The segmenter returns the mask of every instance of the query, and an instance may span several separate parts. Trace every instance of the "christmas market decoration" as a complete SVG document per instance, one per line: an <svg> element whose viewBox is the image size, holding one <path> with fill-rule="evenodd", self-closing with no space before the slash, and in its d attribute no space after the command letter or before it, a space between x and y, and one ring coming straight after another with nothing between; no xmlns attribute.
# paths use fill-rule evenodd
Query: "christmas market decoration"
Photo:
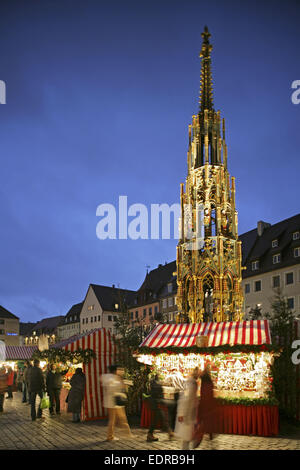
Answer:
<svg viewBox="0 0 300 470"><path fill-rule="evenodd" d="M50 349L51 353L43 351L41 354L46 354L51 361L56 362L56 358L60 359L61 364L69 364L69 371L65 378L61 395L66 397L70 387L69 382L77 366L81 366L86 377L86 385L81 416L81 420L94 420L106 417L106 411L103 405L103 390L100 378L102 374L107 373L109 365L116 363L118 350L115 338L106 328L99 328L91 331L85 334L81 334L63 341L54 345Z"/></svg>
<svg viewBox="0 0 300 470"><path fill-rule="evenodd" d="M267 403L274 404L276 400L274 395L272 367L274 363L274 357L280 355L281 347L271 344L269 325L267 320L255 320L239 322L215 322L195 324L157 325L139 347L135 354L138 361L150 367L152 371L159 374L166 383L174 383L175 379L183 384L195 367L203 370L209 366L216 397L225 402L254 404ZM200 347L196 345L203 343L198 341L200 335L205 332L207 347Z"/></svg>
<svg viewBox="0 0 300 470"><path fill-rule="evenodd" d="M80 348L75 351L69 351L64 349L58 348L53 347L53 348L41 351L37 350L32 354L32 360L36 359L43 360L47 360L48 363L65 363L70 362L75 364L82 363L86 364L96 357L95 351L89 348L85 349Z"/></svg>

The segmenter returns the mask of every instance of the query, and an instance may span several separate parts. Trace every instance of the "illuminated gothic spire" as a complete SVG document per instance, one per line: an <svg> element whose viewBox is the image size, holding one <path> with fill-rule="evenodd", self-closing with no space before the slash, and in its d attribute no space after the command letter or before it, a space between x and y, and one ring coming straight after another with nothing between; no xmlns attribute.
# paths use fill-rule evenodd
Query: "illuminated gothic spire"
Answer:
<svg viewBox="0 0 300 470"><path fill-rule="evenodd" d="M202 60L201 74L200 79L200 99L199 101L200 105L199 114L203 114L205 109L209 110L213 110L213 89L212 84L211 61L211 56L212 46L209 41L211 35L208 30L207 26L205 26L204 31L201 35L203 39L202 48L200 52L199 56Z"/></svg>

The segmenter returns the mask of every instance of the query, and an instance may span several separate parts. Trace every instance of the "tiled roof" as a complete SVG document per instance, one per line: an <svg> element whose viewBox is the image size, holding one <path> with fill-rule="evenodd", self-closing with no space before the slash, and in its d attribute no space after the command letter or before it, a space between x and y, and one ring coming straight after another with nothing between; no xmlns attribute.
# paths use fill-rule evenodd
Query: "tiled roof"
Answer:
<svg viewBox="0 0 300 470"><path fill-rule="evenodd" d="M69 324L70 323L78 322L80 317L81 309L82 311L83 302L77 304L75 304L70 308L67 314L63 317L62 318L59 325L61 326L67 323ZM71 322L71 318L73 317L73 319Z"/></svg>
<svg viewBox="0 0 300 470"><path fill-rule="evenodd" d="M1 318L19 319L20 318L10 312L6 309L4 307L0 306L0 318Z"/></svg>
<svg viewBox="0 0 300 470"><path fill-rule="evenodd" d="M130 290L122 289L115 287L106 286L91 284L90 286L93 290L103 310L108 311L119 311L114 307L117 303L120 307L124 304L128 306L132 303L135 296L137 292Z"/></svg>
<svg viewBox="0 0 300 470"><path fill-rule="evenodd" d="M300 233L300 214L297 215L265 228L261 236L257 235L255 240L247 254L244 260L245 265L247 269L243 271L243 277L246 277L273 270L277 270L282 267L288 267L300 263L300 258L294 258L294 248L300 247L300 239L296 240L293 240L293 233L299 231ZM252 272L251 262L259 259L259 269ZM273 264L273 255L281 253L281 259L280 263ZM278 246L273 248L272 243L273 240L278 240ZM242 242L242 250L243 248L243 236L241 236Z"/></svg>
<svg viewBox="0 0 300 470"><path fill-rule="evenodd" d="M51 332L55 330L59 324L60 324L61 320L65 318L64 316L54 316L56 317L51 317L43 319L39 322L34 325L30 332L34 331L47 332Z"/></svg>

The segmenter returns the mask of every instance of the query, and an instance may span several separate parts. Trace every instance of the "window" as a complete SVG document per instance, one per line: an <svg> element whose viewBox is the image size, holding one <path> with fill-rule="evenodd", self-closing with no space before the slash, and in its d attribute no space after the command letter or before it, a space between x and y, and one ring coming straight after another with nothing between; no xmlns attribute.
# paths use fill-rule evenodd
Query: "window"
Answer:
<svg viewBox="0 0 300 470"><path fill-rule="evenodd" d="M246 284L245 285L245 294L250 293L250 284L248 283Z"/></svg>
<svg viewBox="0 0 300 470"><path fill-rule="evenodd" d="M275 264L280 263L281 259L281 254L279 253L280 254L273 255L273 264Z"/></svg>
<svg viewBox="0 0 300 470"><path fill-rule="evenodd" d="M276 239L274 240L272 240L272 248L274 248L278 246L278 240Z"/></svg>
<svg viewBox="0 0 300 470"><path fill-rule="evenodd" d="M259 268L259 262L258 260L253 262L252 263L252 270L258 270Z"/></svg>
<svg viewBox="0 0 300 470"><path fill-rule="evenodd" d="M287 273L286 276L286 285L293 284L294 280L293 279L293 272L289 272L291 273Z"/></svg>
<svg viewBox="0 0 300 470"><path fill-rule="evenodd" d="M293 235L293 240L298 240L300 237L300 232L298 231L296 232L294 232Z"/></svg>
<svg viewBox="0 0 300 470"><path fill-rule="evenodd" d="M155 306L154 309L155 314L158 313L158 306Z"/></svg>
<svg viewBox="0 0 300 470"><path fill-rule="evenodd" d="M4 323L4 319L0 319L0 324L3 325Z"/></svg>
<svg viewBox="0 0 300 470"><path fill-rule="evenodd" d="M163 299L163 300L162 304L163 308L167 308L167 299Z"/></svg>
<svg viewBox="0 0 300 470"><path fill-rule="evenodd" d="M112 316L110 314L108 317L108 321L112 321Z"/></svg>
<svg viewBox="0 0 300 470"><path fill-rule="evenodd" d="M152 307L149 307L149 316L153 315L152 314Z"/></svg>
<svg viewBox="0 0 300 470"><path fill-rule="evenodd" d="M134 312L130 312L130 316L131 320L133 320L134 314Z"/></svg>
<svg viewBox="0 0 300 470"><path fill-rule="evenodd" d="M116 303L115 306L116 311L119 307L119 304Z"/></svg>
<svg viewBox="0 0 300 470"><path fill-rule="evenodd" d="M298 248L294 248L294 257L297 258L295 257L300 257L300 247L296 247Z"/></svg>
<svg viewBox="0 0 300 470"><path fill-rule="evenodd" d="M135 314L135 318L138 319L138 311L136 311Z"/></svg>
<svg viewBox="0 0 300 470"><path fill-rule="evenodd" d="M98 321L102 320L101 319L101 316L99 314L98 316Z"/></svg>
<svg viewBox="0 0 300 470"><path fill-rule="evenodd" d="M91 323L93 323L93 317L91 317Z"/></svg>
<svg viewBox="0 0 300 470"><path fill-rule="evenodd" d="M168 318L169 316L169 322L175 321L174 320L174 314L173 313L169 313Z"/></svg>
<svg viewBox="0 0 300 470"><path fill-rule="evenodd" d="M294 297L290 297L292 298L287 298L287 305L288 309L293 310L294 308Z"/></svg>
<svg viewBox="0 0 300 470"><path fill-rule="evenodd" d="M4 335L5 333L3 329L0 329L0 335Z"/></svg>
<svg viewBox="0 0 300 470"><path fill-rule="evenodd" d="M89 305L88 308L89 312L90 311L94 310L94 305Z"/></svg>
<svg viewBox="0 0 300 470"><path fill-rule="evenodd" d="M172 283L168 283L167 287L168 293L172 293Z"/></svg>
<svg viewBox="0 0 300 470"><path fill-rule="evenodd" d="M255 292L257 292L261 291L261 281L259 280L257 281L255 281Z"/></svg>
<svg viewBox="0 0 300 470"><path fill-rule="evenodd" d="M143 318L147 317L146 316L147 310L145 309L143 309Z"/></svg>
<svg viewBox="0 0 300 470"><path fill-rule="evenodd" d="M97 316L94 316L94 322L98 321L97 320Z"/></svg>
<svg viewBox="0 0 300 470"><path fill-rule="evenodd" d="M87 325L88 322L88 318L87 317L85 321Z"/></svg>
<svg viewBox="0 0 300 470"><path fill-rule="evenodd" d="M280 277L278 274L277 276L273 276L272 281L272 287L275 288L280 287Z"/></svg>
<svg viewBox="0 0 300 470"><path fill-rule="evenodd" d="M168 299L168 307L174 306L173 305L173 298L171 297L169 298Z"/></svg>

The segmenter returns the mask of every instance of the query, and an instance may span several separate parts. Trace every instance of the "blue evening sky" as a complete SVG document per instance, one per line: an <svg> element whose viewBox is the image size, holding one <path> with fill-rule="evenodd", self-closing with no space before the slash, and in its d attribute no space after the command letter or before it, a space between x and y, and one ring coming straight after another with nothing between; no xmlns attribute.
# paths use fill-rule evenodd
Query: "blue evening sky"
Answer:
<svg viewBox="0 0 300 470"><path fill-rule="evenodd" d="M229 171L236 179L236 201L239 214L239 234L255 228L258 220L274 223L299 213L300 131L300 106L292 103L292 81L300 79L300 34L299 21L300 5L298 1L163 0L117 1L84 0L2 0L0 7L0 79L6 82L7 103L0 106L0 147L1 169L0 202L0 264L1 268L0 303L23 321L37 321L48 316L64 315L73 304L83 300L90 282L137 290L144 278L147 264L152 269L176 258L176 240L99 240L96 236L96 208L103 203L117 204L119 195L128 195L128 204L179 203L180 183L185 181L187 168L188 125L198 109L201 33L206 23L212 35L212 63L215 107L226 120Z"/></svg>

